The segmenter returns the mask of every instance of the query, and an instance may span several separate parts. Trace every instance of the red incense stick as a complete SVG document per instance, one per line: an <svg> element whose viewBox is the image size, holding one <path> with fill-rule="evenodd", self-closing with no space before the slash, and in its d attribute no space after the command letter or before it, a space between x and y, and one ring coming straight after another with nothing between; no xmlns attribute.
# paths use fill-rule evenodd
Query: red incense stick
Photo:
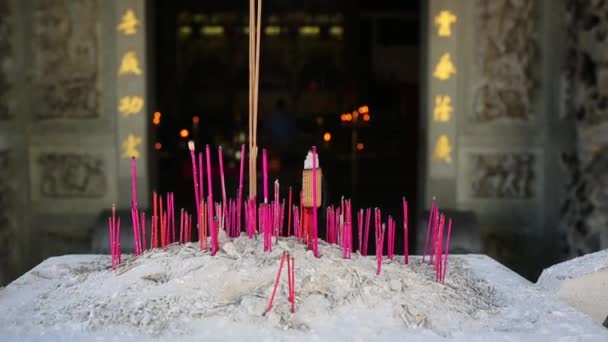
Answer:
<svg viewBox="0 0 608 342"><path fill-rule="evenodd" d="M423 249L423 253L422 264L423 262L424 264L427 251L427 246L429 239L431 231L432 224L434 216L435 208L435 198L433 198L432 203L429 214L429 217L427 225L427 230L424 244Z"/></svg>
<svg viewBox="0 0 608 342"><path fill-rule="evenodd" d="M317 155L316 148L314 145L312 148L312 184L313 190L312 188L313 204L312 212L313 226L313 249L315 257L319 257L318 248L318 231L317 208Z"/></svg>
<svg viewBox="0 0 608 342"><path fill-rule="evenodd" d="M263 187L264 203L268 203L268 174L267 157L267 153L266 149L263 149L262 153L263 159L263 166L262 164L263 170Z"/></svg>
<svg viewBox="0 0 608 342"><path fill-rule="evenodd" d="M193 181L193 189L195 197L195 204L197 212L197 214L201 214L199 213L200 201L200 197L199 199L200 194L198 180L197 164L196 160L195 151L195 145L194 141L190 140L188 143L188 146L190 151L192 167Z"/></svg>
<svg viewBox="0 0 608 342"><path fill-rule="evenodd" d="M279 283L281 273L283 266L283 264L286 258L286 254L285 251L282 255L279 267L274 285L274 287L267 307L263 314L264 315L269 312L272 308L272 306L276 293L277 288Z"/></svg>
<svg viewBox="0 0 608 342"><path fill-rule="evenodd" d="M213 192L211 176L210 149L209 145L206 145L206 162L207 166L208 200L208 214L207 212L208 217L209 225L211 240L211 255L215 256L219 247L218 242L214 219L213 203Z"/></svg>
<svg viewBox="0 0 608 342"><path fill-rule="evenodd" d="M222 195L222 201L223 207L226 211L227 205L227 199L226 192L224 175L223 156L223 151L221 145L218 149L219 164L220 170L220 176Z"/></svg>
<svg viewBox="0 0 608 342"><path fill-rule="evenodd" d="M144 252L147 250L146 239L146 229L147 231L146 223L146 219L145 212L142 212L141 215L141 223L142 231L141 229L142 235L143 250Z"/></svg>
<svg viewBox="0 0 608 342"><path fill-rule="evenodd" d="M443 273L441 277L442 284L443 283L445 283L445 278L447 271L448 264L449 250L450 239L452 227L452 221L453 220L449 219L448 224L448 228L446 245L445 258L443 269Z"/></svg>
<svg viewBox="0 0 608 342"><path fill-rule="evenodd" d="M408 204L405 198L403 198L403 213L404 217L403 222L404 236L404 262L405 264L409 264L409 246L408 225Z"/></svg>

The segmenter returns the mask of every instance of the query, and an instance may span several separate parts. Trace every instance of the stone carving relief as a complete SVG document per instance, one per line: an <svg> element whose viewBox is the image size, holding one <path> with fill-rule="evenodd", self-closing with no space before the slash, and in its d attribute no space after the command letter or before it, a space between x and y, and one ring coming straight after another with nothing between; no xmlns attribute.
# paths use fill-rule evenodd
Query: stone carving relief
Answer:
<svg viewBox="0 0 608 342"><path fill-rule="evenodd" d="M473 198L482 199L532 199L535 195L535 166L536 156L530 153L473 153L469 155L471 182L471 194Z"/></svg>
<svg viewBox="0 0 608 342"><path fill-rule="evenodd" d="M480 81L474 88L474 109L471 113L469 119L474 122L483 123L493 122L498 120L517 121L527 121L533 118L533 99L539 83L539 53L540 49L537 35L539 19L537 5L538 1L504 0L478 0L476 4L477 18L477 62Z"/></svg>
<svg viewBox="0 0 608 342"><path fill-rule="evenodd" d="M12 32L10 22L10 8L8 0L0 1L0 120L7 120L13 117L9 108L11 89L10 79L8 73L12 66L12 55L11 36Z"/></svg>
<svg viewBox="0 0 608 342"><path fill-rule="evenodd" d="M58 199L81 198L99 198L105 196L107 189L107 166L103 156L84 153L43 153L39 155L37 162L40 170L40 192L43 197Z"/></svg>
<svg viewBox="0 0 608 342"><path fill-rule="evenodd" d="M11 154L10 150L1 150L0 153L0 245L5 246L13 245L16 240L14 225L15 217L11 215L14 211L12 204L14 200L14 182L12 177ZM16 248L0 248L0 285L4 284L12 278L16 270Z"/></svg>
<svg viewBox="0 0 608 342"><path fill-rule="evenodd" d="M567 52L567 60L565 70L567 80L570 85L568 89L568 98L569 112L573 114L577 121L586 126L599 124L608 121L608 55L606 48L608 44L608 1L592 1L588 3L569 0L566 6L566 16L568 24L568 37L570 42Z"/></svg>
<svg viewBox="0 0 608 342"><path fill-rule="evenodd" d="M33 53L33 102L37 104L33 108L33 117L39 120L54 119L84 119L99 117L98 65L99 41L98 16L99 0L34 0L32 49Z"/></svg>
<svg viewBox="0 0 608 342"><path fill-rule="evenodd" d="M565 189L561 210L560 230L564 239L564 256L573 257L608 248L608 180L608 146L604 138L608 136L608 52L608 1L583 2L575 0L566 0L565 5L567 51L563 77L566 81L565 108L564 119L574 121L578 133L573 149L575 153L564 154L562 160L568 179ZM594 134L586 133L594 130Z"/></svg>

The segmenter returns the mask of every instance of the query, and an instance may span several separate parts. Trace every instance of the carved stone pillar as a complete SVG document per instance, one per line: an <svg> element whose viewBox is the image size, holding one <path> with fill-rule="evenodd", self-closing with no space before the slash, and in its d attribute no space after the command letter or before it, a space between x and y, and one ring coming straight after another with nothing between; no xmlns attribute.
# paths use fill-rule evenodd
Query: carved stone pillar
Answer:
<svg viewBox="0 0 608 342"><path fill-rule="evenodd" d="M563 155L564 166L568 172L569 180L566 189L567 194L563 202L561 227L566 237L566 252L570 257L608 248L608 18L608 4L604 1L597 1L589 3L567 0L564 9L567 20L567 33L566 39L568 48L564 74L565 106L564 119L573 122L576 129L575 148Z"/></svg>

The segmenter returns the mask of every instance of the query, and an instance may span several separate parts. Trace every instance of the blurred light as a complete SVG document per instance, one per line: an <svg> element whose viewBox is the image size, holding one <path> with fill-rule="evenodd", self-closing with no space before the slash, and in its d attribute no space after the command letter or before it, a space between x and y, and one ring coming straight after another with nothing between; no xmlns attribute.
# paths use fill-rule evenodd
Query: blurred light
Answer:
<svg viewBox="0 0 608 342"><path fill-rule="evenodd" d="M300 35L312 36L313 35L319 35L320 33L320 27L318 26L303 26L299 28L299 31Z"/></svg>
<svg viewBox="0 0 608 342"><path fill-rule="evenodd" d="M181 26L179 29L179 37L183 39L188 38L192 33L192 28L189 26Z"/></svg>
<svg viewBox="0 0 608 342"><path fill-rule="evenodd" d="M157 126L160 125L161 119L161 113L157 111L153 115L153 124Z"/></svg>
<svg viewBox="0 0 608 342"><path fill-rule="evenodd" d="M316 122L318 126L322 126L324 122L324 118L321 116L317 116L316 118Z"/></svg>
<svg viewBox="0 0 608 342"><path fill-rule="evenodd" d="M203 26L201 29L201 34L207 36L220 36L224 34L224 27L222 26L214 25L212 26Z"/></svg>
<svg viewBox="0 0 608 342"><path fill-rule="evenodd" d="M361 114L364 114L369 113L369 107L366 105L362 105L364 106L359 107L359 109L358 109Z"/></svg>
<svg viewBox="0 0 608 342"><path fill-rule="evenodd" d="M356 110L352 112L352 116L354 120L358 120L357 119L359 115L359 112Z"/></svg>
<svg viewBox="0 0 608 342"><path fill-rule="evenodd" d="M199 116L193 116L192 121L194 125L195 123L195 125L199 124L200 120Z"/></svg>
<svg viewBox="0 0 608 342"><path fill-rule="evenodd" d="M367 113L363 115L363 121L368 122L372 119L371 118L370 114L367 114Z"/></svg>
<svg viewBox="0 0 608 342"><path fill-rule="evenodd" d="M156 142L154 146L155 150L161 150L162 148L162 144L160 142Z"/></svg>
<svg viewBox="0 0 608 342"><path fill-rule="evenodd" d="M237 150L235 153L235 158L238 160L242 159L241 158L241 151Z"/></svg>
<svg viewBox="0 0 608 342"><path fill-rule="evenodd" d="M364 149L365 145L362 143L360 142L356 144L356 146L357 150L362 151Z"/></svg>
<svg viewBox="0 0 608 342"><path fill-rule="evenodd" d="M352 114L350 113L345 113L344 115L344 119L343 121L347 122L351 122L353 118Z"/></svg>
<svg viewBox="0 0 608 342"><path fill-rule="evenodd" d="M325 132L323 136L323 140L326 142L330 142L332 138L332 136L330 132Z"/></svg>
<svg viewBox="0 0 608 342"><path fill-rule="evenodd" d="M180 137L183 138L187 138L189 135L189 131L186 129L182 129L179 133Z"/></svg>
<svg viewBox="0 0 608 342"><path fill-rule="evenodd" d="M271 36L279 35L281 32L281 28L278 26L270 25L265 27L265 31L264 31L266 35Z"/></svg>
<svg viewBox="0 0 608 342"><path fill-rule="evenodd" d="M342 26L331 26L329 30L329 34L334 37L341 37L343 34L343 30Z"/></svg>

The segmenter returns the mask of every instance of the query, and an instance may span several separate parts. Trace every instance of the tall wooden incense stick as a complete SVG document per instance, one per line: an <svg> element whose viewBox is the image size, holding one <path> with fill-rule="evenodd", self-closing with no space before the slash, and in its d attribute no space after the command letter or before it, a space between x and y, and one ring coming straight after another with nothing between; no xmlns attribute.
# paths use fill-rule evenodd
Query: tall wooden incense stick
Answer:
<svg viewBox="0 0 608 342"><path fill-rule="evenodd" d="M262 0L257 0L257 14L255 13L256 7L256 0L250 0L249 12L249 71L250 69L249 81L249 152L250 198L254 198L257 193L256 184L257 176L256 178L257 139L257 119L258 107L259 85L259 70L261 30L261 22Z"/></svg>

